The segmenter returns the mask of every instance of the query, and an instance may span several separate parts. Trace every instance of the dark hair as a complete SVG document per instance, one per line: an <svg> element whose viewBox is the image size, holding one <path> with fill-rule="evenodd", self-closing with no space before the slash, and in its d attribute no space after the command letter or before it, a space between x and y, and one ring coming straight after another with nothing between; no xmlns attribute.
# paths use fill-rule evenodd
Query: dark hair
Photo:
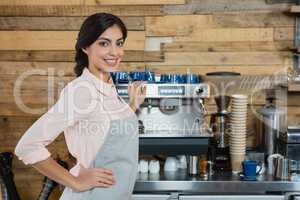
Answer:
<svg viewBox="0 0 300 200"><path fill-rule="evenodd" d="M78 34L77 40L75 48L76 52L75 58L76 66L74 67L74 71L77 77L81 75L85 67L88 67L88 57L82 50L82 48L86 48L87 47L97 40L98 37L107 29L113 26L113 25L117 25L120 29L123 35L123 39L125 40L127 36L127 29L125 25L120 18L114 15L107 13L97 13L88 17L83 23Z"/></svg>

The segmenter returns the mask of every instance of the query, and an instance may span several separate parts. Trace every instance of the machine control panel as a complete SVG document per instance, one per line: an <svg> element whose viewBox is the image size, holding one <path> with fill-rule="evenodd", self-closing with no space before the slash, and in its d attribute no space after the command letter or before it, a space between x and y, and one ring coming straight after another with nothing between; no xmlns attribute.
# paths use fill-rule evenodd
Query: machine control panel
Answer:
<svg viewBox="0 0 300 200"><path fill-rule="evenodd" d="M201 84L175 84L177 85L171 84L147 84L146 98L208 98L209 96L209 85L204 83L199 83ZM117 91L119 95L124 97L128 97L128 84L120 84L118 85L117 86Z"/></svg>

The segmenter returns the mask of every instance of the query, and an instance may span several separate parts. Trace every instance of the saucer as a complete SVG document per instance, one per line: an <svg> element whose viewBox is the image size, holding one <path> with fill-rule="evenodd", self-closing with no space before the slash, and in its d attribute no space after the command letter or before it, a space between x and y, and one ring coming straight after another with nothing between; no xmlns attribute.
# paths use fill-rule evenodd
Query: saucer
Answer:
<svg viewBox="0 0 300 200"><path fill-rule="evenodd" d="M248 181L256 181L257 179L257 177L255 176L245 176L242 174L240 174L240 176L241 180Z"/></svg>

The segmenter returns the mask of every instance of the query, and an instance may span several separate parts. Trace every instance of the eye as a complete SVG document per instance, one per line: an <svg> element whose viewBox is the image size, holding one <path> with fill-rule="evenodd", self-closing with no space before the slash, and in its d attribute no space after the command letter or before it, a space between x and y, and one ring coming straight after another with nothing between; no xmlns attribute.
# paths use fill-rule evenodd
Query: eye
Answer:
<svg viewBox="0 0 300 200"><path fill-rule="evenodd" d="M124 45L124 41L118 41L117 44L118 47L123 47Z"/></svg>
<svg viewBox="0 0 300 200"><path fill-rule="evenodd" d="M99 45L102 47L106 47L109 46L109 42L105 41L101 41L100 43L99 41Z"/></svg>

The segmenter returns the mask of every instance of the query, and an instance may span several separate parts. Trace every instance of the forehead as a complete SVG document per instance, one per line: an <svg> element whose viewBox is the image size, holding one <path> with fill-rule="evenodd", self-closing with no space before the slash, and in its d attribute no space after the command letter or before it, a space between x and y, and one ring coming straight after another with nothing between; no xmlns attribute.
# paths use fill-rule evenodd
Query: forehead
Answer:
<svg viewBox="0 0 300 200"><path fill-rule="evenodd" d="M119 26L115 25L114 25L110 27L105 30L99 37L99 38L102 37L114 39L118 39L123 38L123 35L121 30Z"/></svg>

